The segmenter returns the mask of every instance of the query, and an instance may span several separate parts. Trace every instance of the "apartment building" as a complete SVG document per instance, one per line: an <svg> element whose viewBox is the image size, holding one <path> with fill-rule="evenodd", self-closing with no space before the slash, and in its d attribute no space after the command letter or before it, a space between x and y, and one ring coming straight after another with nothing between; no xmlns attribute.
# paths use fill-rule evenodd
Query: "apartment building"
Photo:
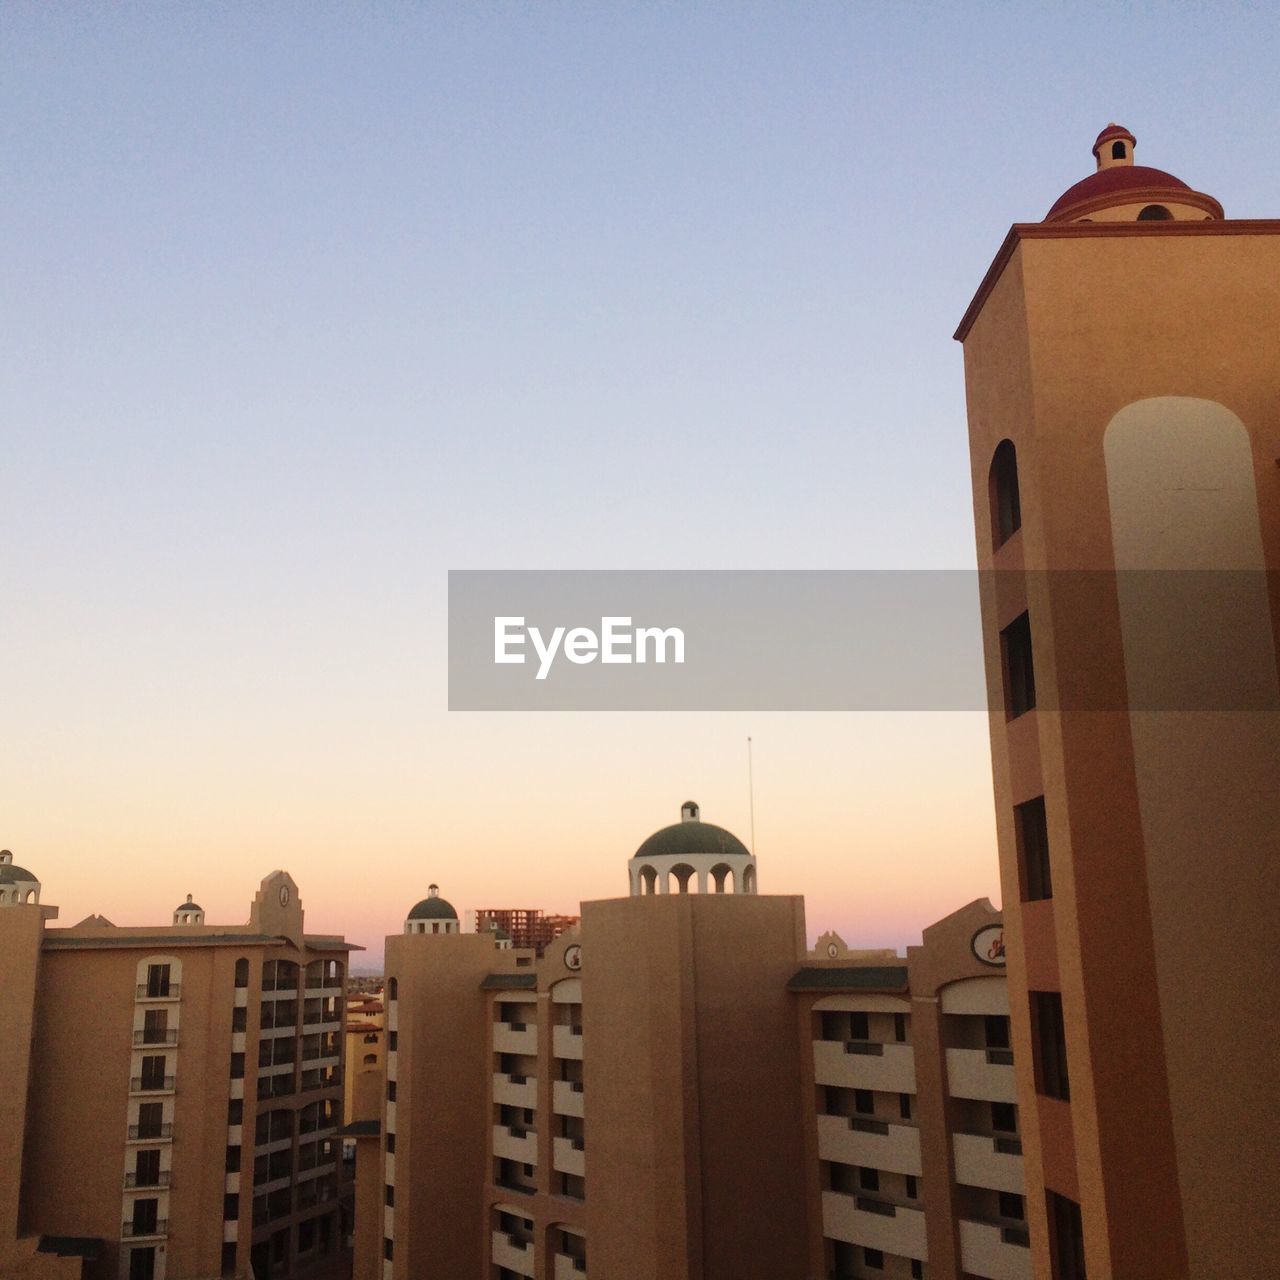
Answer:
<svg viewBox="0 0 1280 1280"><path fill-rule="evenodd" d="M1226 220L1219 202L1166 172L1136 163L1134 134L1111 124L1093 142L1094 172L1068 189L1040 222L1013 225L955 334L963 342L1003 899L1007 928L1013 1041L1027 1160L1027 1207L1035 1275L1070 1280L1106 1277L1271 1276L1280 1252L1280 1217L1274 1212L1280 1121L1266 1064L1274 1059L1280 967L1273 926L1280 911L1280 688L1276 676L1275 571L1280 565L1280 412L1280 221Z"/></svg>
<svg viewBox="0 0 1280 1280"><path fill-rule="evenodd" d="M506 935L515 948L534 950L539 957L556 938L580 924L580 915L548 914L536 908L482 908L475 912L477 933L495 930Z"/></svg>
<svg viewBox="0 0 1280 1280"><path fill-rule="evenodd" d="M327 1277L342 1275L352 1189L341 1182L337 1135L341 1122L343 1062L343 991L349 946L339 937L305 934L297 885L285 871L264 878L244 925L211 925L189 894L165 927L118 927L96 914L69 928L52 927L58 908L41 904L39 881L15 867L7 851L0 861L0 961L6 980L0 1064L7 1086L0 1098L0 1275L44 1280L207 1280L211 1277Z"/></svg>
<svg viewBox="0 0 1280 1280"><path fill-rule="evenodd" d="M583 904L581 927L555 940L540 958L485 933L463 934L453 908L434 893L410 911L403 935L387 939L387 1072L381 1095L358 1117L356 1280L586 1280L722 1280L888 1276L1024 1280L1030 1273L1000 918L987 902L974 903L932 927L908 954L852 952L832 934L807 951L801 898L759 895L755 855L688 801L678 821L644 841L628 864L629 897Z"/></svg>

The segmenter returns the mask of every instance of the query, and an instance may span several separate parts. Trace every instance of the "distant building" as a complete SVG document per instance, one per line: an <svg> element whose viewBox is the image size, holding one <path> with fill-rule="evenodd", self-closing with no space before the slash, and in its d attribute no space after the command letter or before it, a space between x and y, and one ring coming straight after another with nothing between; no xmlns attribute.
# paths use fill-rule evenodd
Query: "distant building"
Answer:
<svg viewBox="0 0 1280 1280"><path fill-rule="evenodd" d="M360 1095L369 1109L358 1115L356 1280L513 1280L742 1280L746 1277L909 1277L1031 1280L1000 918L987 902L976 902L929 929L905 960L891 952L852 952L833 934L807 953L802 899L758 894L754 854L688 803L679 822L644 841L629 864L630 897L584 904L581 927L554 940L539 959L529 948L504 948L490 931L421 933L411 911L403 934L386 939L387 1059L384 1087Z"/></svg>
<svg viewBox="0 0 1280 1280"><path fill-rule="evenodd" d="M1012 227L962 321L975 513L1001 874L1010 952L1012 1026L1027 1146L1028 1215L1036 1274L1060 1280L1105 1277L1273 1277L1280 1251L1276 1164L1280 1133L1273 1064L1280 1016L1280 735L1275 576L1280 566L1280 418L1280 221L1225 220L1219 202L1163 171L1135 163L1135 135L1111 124L1093 142L1094 172L1069 188L1041 221Z"/></svg>
<svg viewBox="0 0 1280 1280"><path fill-rule="evenodd" d="M189 894L167 926L120 928L95 915L70 928L50 928L58 908L40 904L40 884L0 852L0 964L6 994L0 1022L0 1276L32 1280L180 1280L341 1275L350 1223L351 1186L342 1182L337 1137L341 1121L343 1068L343 990L349 945L339 937L305 934L298 888L287 872L275 871L262 882L245 925L211 925Z"/></svg>
<svg viewBox="0 0 1280 1280"><path fill-rule="evenodd" d="M521 950L531 949L539 956L557 937L580 924L580 917L575 915L547 915L541 909L487 908L476 910L476 932L482 933L493 930L505 933L512 946Z"/></svg>

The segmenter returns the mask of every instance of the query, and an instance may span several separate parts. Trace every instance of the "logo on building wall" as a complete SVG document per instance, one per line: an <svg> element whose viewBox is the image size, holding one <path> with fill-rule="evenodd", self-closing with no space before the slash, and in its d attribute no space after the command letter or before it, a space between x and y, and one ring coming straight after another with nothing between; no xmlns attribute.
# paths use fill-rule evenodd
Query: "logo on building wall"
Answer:
<svg viewBox="0 0 1280 1280"><path fill-rule="evenodd" d="M985 927L975 934L971 943L973 953L978 960L985 964L1002 967L1006 964L1003 927L1002 923Z"/></svg>
<svg viewBox="0 0 1280 1280"><path fill-rule="evenodd" d="M578 971L582 968L581 946L578 944L571 944L565 950L563 959L566 968L572 971Z"/></svg>

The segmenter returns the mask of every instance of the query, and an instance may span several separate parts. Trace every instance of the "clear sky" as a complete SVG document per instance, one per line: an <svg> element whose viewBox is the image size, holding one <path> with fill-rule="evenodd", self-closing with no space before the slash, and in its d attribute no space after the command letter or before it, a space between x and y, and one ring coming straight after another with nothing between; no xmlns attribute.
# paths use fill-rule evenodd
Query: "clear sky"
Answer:
<svg viewBox="0 0 1280 1280"><path fill-rule="evenodd" d="M855 945L904 945L936 917L983 894L998 900L986 727L981 715L450 715L445 709L445 572L450 568L648 568L967 567L973 543L960 349L949 336L1011 221L1038 219L1063 189L1092 170L1091 139L1111 119L1136 132L1139 158L1221 198L1229 217L1280 215L1278 20L1270 5L568 4L7 4L0 7L0 117L5 159L0 209L0 475L0 843L38 874L66 924L98 910L120 923L156 923L191 891L216 920L242 920L260 877L283 865L299 880L311 928L344 931L374 954L431 880L458 906L539 905L555 910L626 891L625 858L691 796L710 819L749 835L744 737L754 735L761 889L805 894L811 933L835 926Z"/></svg>

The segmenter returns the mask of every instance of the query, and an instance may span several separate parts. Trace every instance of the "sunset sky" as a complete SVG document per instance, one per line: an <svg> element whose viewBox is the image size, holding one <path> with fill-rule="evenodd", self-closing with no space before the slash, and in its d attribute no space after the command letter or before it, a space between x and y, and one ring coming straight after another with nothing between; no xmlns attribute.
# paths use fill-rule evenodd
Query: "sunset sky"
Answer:
<svg viewBox="0 0 1280 1280"><path fill-rule="evenodd" d="M450 714L445 707L445 587L449 568L967 568L974 560L961 354L950 335L1011 221L1039 219L1065 187L1092 171L1091 140L1112 119L1136 132L1139 158L1221 198L1229 218L1279 213L1275 16L1264 6L767 5L9 5L0 8L0 109L7 159L0 228L3 539L0 545L0 844L38 875L66 925L96 910L121 924L162 922L189 891L216 921L243 921L259 879L278 866L295 874L313 930L346 933L380 963L381 942L433 880L456 906L542 906L555 912L626 891L626 858L687 799L748 840L746 736L753 735L761 891L805 894L811 935L835 927L855 946L904 945L941 914L998 891L985 717L978 714Z"/></svg>

